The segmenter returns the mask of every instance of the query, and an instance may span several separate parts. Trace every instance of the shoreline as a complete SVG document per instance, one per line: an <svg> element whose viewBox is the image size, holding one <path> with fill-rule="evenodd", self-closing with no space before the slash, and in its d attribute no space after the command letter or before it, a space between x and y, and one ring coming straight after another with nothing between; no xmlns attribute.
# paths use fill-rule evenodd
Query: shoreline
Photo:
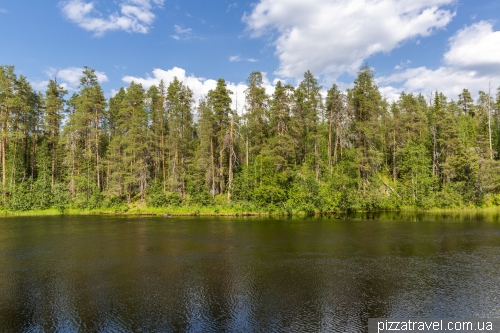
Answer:
<svg viewBox="0 0 500 333"><path fill-rule="evenodd" d="M465 213L469 214L474 213L500 213L500 207L470 207L431 209L427 210L410 207L392 210L366 211L356 211L348 212L344 211L322 212L316 212L312 215L299 211L292 212L288 214L281 211L276 212L267 212L263 211L259 212L251 212L232 211L228 209L221 209L219 212L217 208L211 207L203 207L203 209L198 208L190 210L178 209L152 208L153 209L143 208L141 209L137 208L124 211L100 209L89 210L69 209L63 212L53 208L45 210L11 211L6 210L0 211L0 218L4 217L39 216L90 216L97 215L120 216L140 216L163 217L252 217L275 216L307 217L308 216L330 216L350 214L368 214L391 213L415 213L438 214L450 214L457 213L461 214Z"/></svg>

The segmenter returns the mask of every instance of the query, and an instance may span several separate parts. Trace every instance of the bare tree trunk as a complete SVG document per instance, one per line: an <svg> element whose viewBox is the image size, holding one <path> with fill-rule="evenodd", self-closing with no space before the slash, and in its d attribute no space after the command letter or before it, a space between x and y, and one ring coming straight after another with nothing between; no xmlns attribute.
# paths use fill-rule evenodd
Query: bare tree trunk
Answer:
<svg viewBox="0 0 500 333"><path fill-rule="evenodd" d="M174 191L177 191L178 187L178 178L179 180L178 173L178 147L176 143L174 154L174 159L172 169L173 187Z"/></svg>
<svg viewBox="0 0 500 333"><path fill-rule="evenodd" d="M3 128L3 137L1 142L2 158L2 176L3 194L3 198L5 202L6 196L6 144L7 139L8 117L8 106L6 106L5 118L5 122Z"/></svg>
<svg viewBox="0 0 500 333"><path fill-rule="evenodd" d="M54 152L52 157L51 174L51 188L52 192L54 188L55 176L55 164L56 156L57 156L54 148L53 147Z"/></svg>
<svg viewBox="0 0 500 333"><path fill-rule="evenodd" d="M71 133L71 143L70 141L71 147L71 172L70 187L72 194L73 199L76 195L75 186L74 176L75 178L75 148L74 137L74 133Z"/></svg>
<svg viewBox="0 0 500 333"><path fill-rule="evenodd" d="M211 137L210 141L211 145L211 160L212 182L212 193L213 199L215 196L215 170L214 153L213 140Z"/></svg>
<svg viewBox="0 0 500 333"><path fill-rule="evenodd" d="M430 130L432 131L433 139L433 175L435 175L436 176L438 172L437 163L437 145L436 134L436 130L435 126Z"/></svg>
<svg viewBox="0 0 500 333"><path fill-rule="evenodd" d="M231 192L233 177L233 160L232 162L233 156L233 129L234 123L232 118L231 120L230 136L229 149L229 163L228 178L229 176L228 185L228 202L232 201L231 200Z"/></svg>
<svg viewBox="0 0 500 333"><path fill-rule="evenodd" d="M492 142L491 123L491 81L489 82L488 101L488 127L489 143L490 155L490 159L493 160L493 153Z"/></svg>
<svg viewBox="0 0 500 333"><path fill-rule="evenodd" d="M343 152L342 135L342 127L340 124L339 129L339 139L338 143L339 141L340 155L341 160L343 156ZM337 159L334 160L337 161Z"/></svg>
<svg viewBox="0 0 500 333"><path fill-rule="evenodd" d="M162 173L163 177L162 181L163 185L163 193L166 193L166 175L165 156L165 144L164 131L162 128L161 135L161 148L160 150L162 162Z"/></svg>
<svg viewBox="0 0 500 333"><path fill-rule="evenodd" d="M315 134L314 137L314 142L315 160L315 167L316 177L316 181L319 182L320 165L319 164L319 149L318 145L317 134Z"/></svg>
<svg viewBox="0 0 500 333"><path fill-rule="evenodd" d="M332 175L333 171L332 151L332 147L333 127L333 109L330 110L329 124L328 143L328 162L330 170L330 175Z"/></svg>
<svg viewBox="0 0 500 333"><path fill-rule="evenodd" d="M99 163L99 129L98 124L99 126L98 119L99 121L98 115L98 111L96 107L95 112L95 140L96 160L96 170L97 182L97 186L100 191L101 187L100 176Z"/></svg>
<svg viewBox="0 0 500 333"><path fill-rule="evenodd" d="M395 128L393 131L393 182L396 183L397 174L396 161L396 137Z"/></svg>

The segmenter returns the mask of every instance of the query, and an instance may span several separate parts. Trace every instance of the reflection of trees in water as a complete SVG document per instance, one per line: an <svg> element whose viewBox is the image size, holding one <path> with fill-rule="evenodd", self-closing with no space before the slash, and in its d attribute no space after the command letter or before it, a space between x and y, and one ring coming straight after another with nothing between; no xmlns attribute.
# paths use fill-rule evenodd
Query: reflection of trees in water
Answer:
<svg viewBox="0 0 500 333"><path fill-rule="evenodd" d="M123 330L128 331L285 331L315 332L340 331L364 331L368 317L465 317L498 314L500 261L498 216L460 215L420 215L405 212L352 216L348 219L206 219L202 218L156 219L72 217L68 220L36 219L20 222L19 227L6 230L4 222L0 220L0 231L4 231L0 248L0 307L0 331L18 331L34 329L49 331L80 329L87 331Z"/></svg>

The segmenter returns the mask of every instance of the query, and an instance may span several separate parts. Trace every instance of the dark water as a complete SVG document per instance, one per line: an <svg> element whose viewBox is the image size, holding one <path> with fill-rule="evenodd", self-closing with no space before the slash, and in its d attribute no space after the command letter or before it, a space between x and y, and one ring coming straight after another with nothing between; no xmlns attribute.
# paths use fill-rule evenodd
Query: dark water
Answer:
<svg viewBox="0 0 500 333"><path fill-rule="evenodd" d="M500 317L500 220L498 215L417 215L409 213L351 217L347 219L323 218L306 219L168 218L72 217L0 218L0 332L341 332L364 332L368 318L375 317L473 317Z"/></svg>

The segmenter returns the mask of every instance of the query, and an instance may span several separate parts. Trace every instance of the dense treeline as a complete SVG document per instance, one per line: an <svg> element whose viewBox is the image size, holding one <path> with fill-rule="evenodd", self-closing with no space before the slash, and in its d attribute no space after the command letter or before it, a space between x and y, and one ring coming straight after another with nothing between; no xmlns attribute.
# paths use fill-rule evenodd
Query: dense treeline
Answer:
<svg viewBox="0 0 500 333"><path fill-rule="evenodd" d="M216 212L221 206L237 211L315 212L324 211L395 209L407 206L424 208L441 207L500 205L500 162L500 87L495 97L489 92L479 92L479 99L475 102L466 88L455 102L437 91L430 99L423 96L402 93L396 102L388 103L380 94L371 68L361 67L352 89L343 92L334 84L323 99L317 79L308 71L297 87L278 82L271 97L266 94L261 73L253 71L247 80L246 101L242 115L232 109L232 93L221 78L216 87L196 104L191 89L176 79L167 86L163 82L146 90L140 84L132 83L107 101L92 69L86 67L82 74L78 91L68 98L67 93L55 80L51 80L44 95L34 91L25 77L16 75L12 66L0 66L0 136L1 202L3 209L18 210L56 208L105 209L125 210L132 205L143 207L214 207Z"/></svg>

